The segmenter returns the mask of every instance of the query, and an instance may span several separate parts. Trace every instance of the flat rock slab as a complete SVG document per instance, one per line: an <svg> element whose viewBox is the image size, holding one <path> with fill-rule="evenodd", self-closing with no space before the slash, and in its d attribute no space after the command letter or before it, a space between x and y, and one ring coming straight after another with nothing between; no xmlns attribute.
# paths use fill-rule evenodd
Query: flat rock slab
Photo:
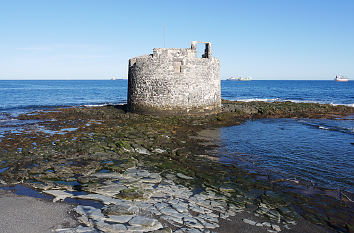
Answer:
<svg viewBox="0 0 354 233"><path fill-rule="evenodd" d="M144 226L151 227L155 225L158 221L155 219L148 218L143 216L137 216L133 218L132 218L129 222L130 225L135 226Z"/></svg>
<svg viewBox="0 0 354 233"><path fill-rule="evenodd" d="M108 218L105 219L105 221L119 223L126 223L134 217L133 215L109 215Z"/></svg>
<svg viewBox="0 0 354 233"><path fill-rule="evenodd" d="M15 195L6 191L0 190L0 233L39 233L37 232L45 233L49 233L58 228L72 227L76 227L78 224L73 218L69 216L68 212L71 206L63 203L55 203L34 198Z"/></svg>
<svg viewBox="0 0 354 233"><path fill-rule="evenodd" d="M176 175L178 175L176 176L182 179L188 180L192 180L195 178L188 176L187 176L181 173L177 173Z"/></svg>
<svg viewBox="0 0 354 233"><path fill-rule="evenodd" d="M103 209L103 213L109 215L134 215L139 212L139 211L138 207L132 205L126 204L121 204L117 205L112 205L108 206Z"/></svg>

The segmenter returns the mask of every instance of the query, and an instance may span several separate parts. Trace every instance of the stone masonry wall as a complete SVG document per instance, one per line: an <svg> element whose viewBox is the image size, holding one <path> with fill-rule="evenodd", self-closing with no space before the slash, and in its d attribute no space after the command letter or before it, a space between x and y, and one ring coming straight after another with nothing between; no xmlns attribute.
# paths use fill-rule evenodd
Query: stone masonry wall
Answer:
<svg viewBox="0 0 354 233"><path fill-rule="evenodd" d="M128 110L132 112L155 114L187 114L212 113L220 111L221 107L221 91L219 73L219 60L211 56L210 43L207 44L206 53L202 56L206 58L197 58L196 53L196 45L192 43L192 48L170 49L162 48L154 49L152 54L129 59L128 90Z"/></svg>

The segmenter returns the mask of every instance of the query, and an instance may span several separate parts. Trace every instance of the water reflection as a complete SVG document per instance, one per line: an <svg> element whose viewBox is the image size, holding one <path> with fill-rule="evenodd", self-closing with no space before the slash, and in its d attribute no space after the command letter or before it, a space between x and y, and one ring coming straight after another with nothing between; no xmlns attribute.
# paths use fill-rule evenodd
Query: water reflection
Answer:
<svg viewBox="0 0 354 233"><path fill-rule="evenodd" d="M249 121L241 125L210 130L205 130L201 132L200 137L212 140L209 142L218 145L212 152L217 154L221 162L226 163L234 164L245 168L249 171L256 171L265 174L272 174L287 179L298 179L311 185L333 189L339 189L348 191L354 194L354 172L352 168L354 167L354 146L350 143L354 141L352 130L353 121L345 121L317 119L261 119L263 120Z"/></svg>

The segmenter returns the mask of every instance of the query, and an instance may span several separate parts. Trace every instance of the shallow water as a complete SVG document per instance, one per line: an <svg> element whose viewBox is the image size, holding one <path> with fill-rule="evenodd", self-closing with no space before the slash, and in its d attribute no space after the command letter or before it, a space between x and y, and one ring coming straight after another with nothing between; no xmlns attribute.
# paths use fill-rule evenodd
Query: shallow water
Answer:
<svg viewBox="0 0 354 233"><path fill-rule="evenodd" d="M222 81L222 98L231 100L250 101L269 101L267 102L278 101L307 102L311 103L342 104L354 107L354 81L344 82L327 81L301 80L256 80L254 81L249 81L245 82L239 81Z"/></svg>
<svg viewBox="0 0 354 233"><path fill-rule="evenodd" d="M6 190L10 190L14 192L15 194L20 195L32 197L36 198L49 199L49 200L53 199L52 196L39 192L36 190L24 185L18 184L19 185L11 186L0 186L0 189Z"/></svg>
<svg viewBox="0 0 354 233"><path fill-rule="evenodd" d="M34 189L24 185L18 184L19 185L11 186L0 186L0 189L6 190L10 190L14 193L18 195L26 196L36 198L51 200L53 199L53 196L40 192ZM80 205L91 206L97 208L101 208L104 206L101 202L93 200L78 199L70 198L66 198L64 201L67 203L76 205ZM74 196L79 195L85 195L88 193L84 192L80 192L77 191L73 192L68 192L74 194Z"/></svg>
<svg viewBox="0 0 354 233"><path fill-rule="evenodd" d="M228 163L236 163L249 169L268 174L276 174L283 178L293 178L313 184L311 185L333 189L343 189L354 194L354 133L353 129L354 123L354 119L342 120L312 119L260 119L262 120L249 121L241 125L223 128L220 131L221 146L218 152L223 162Z"/></svg>
<svg viewBox="0 0 354 233"><path fill-rule="evenodd" d="M16 115L23 112L29 112L35 110L51 108L61 106L96 105L125 103L127 100L127 88L128 84L127 80L20 80L0 80L0 122L3 117L8 118L7 114ZM223 80L221 83L221 93L223 99L249 101L253 100L276 101L311 102L339 104L344 104L354 106L354 82L351 81L343 83L331 81L309 81L303 80L299 81L285 80L257 80L248 82L232 81L227 81Z"/></svg>
<svg viewBox="0 0 354 233"><path fill-rule="evenodd" d="M65 106L90 105L111 104L126 103L127 93L127 80L117 80L113 81L109 80L0 80L0 112L7 112L13 115L15 115L19 113L42 109L50 107Z"/></svg>

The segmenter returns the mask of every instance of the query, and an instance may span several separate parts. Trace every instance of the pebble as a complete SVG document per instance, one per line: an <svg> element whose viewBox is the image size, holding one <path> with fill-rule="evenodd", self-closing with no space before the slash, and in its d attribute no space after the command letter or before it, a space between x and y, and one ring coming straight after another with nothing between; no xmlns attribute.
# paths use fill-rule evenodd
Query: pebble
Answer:
<svg viewBox="0 0 354 233"><path fill-rule="evenodd" d="M268 222L263 222L262 225L266 227L271 227L272 225Z"/></svg>
<svg viewBox="0 0 354 233"><path fill-rule="evenodd" d="M195 179L194 178L189 176L187 176L181 173L177 173L176 176L182 179L191 180Z"/></svg>
<svg viewBox="0 0 354 233"><path fill-rule="evenodd" d="M150 155L150 152L146 149L142 147L137 147L139 148L135 148L135 152L139 153L140 154L146 155Z"/></svg>
<svg viewBox="0 0 354 233"><path fill-rule="evenodd" d="M272 224L272 229L273 229L278 232L282 231L281 230L281 228L277 225Z"/></svg>
<svg viewBox="0 0 354 233"><path fill-rule="evenodd" d="M163 153L167 151L159 148L156 149L152 151L158 153Z"/></svg>
<svg viewBox="0 0 354 233"><path fill-rule="evenodd" d="M242 221L248 224L252 225L256 225L256 222L248 219L242 219Z"/></svg>

